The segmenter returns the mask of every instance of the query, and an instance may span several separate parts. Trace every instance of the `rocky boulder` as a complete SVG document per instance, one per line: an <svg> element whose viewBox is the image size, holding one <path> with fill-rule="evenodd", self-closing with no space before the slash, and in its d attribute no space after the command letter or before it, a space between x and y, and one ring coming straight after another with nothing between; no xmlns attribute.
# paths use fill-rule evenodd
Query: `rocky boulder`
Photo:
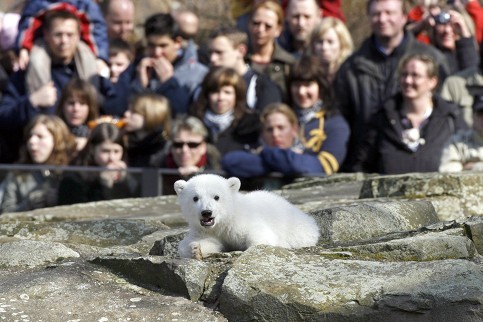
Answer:
<svg viewBox="0 0 483 322"><path fill-rule="evenodd" d="M352 174L300 180L277 192L314 217L322 231L318 246L303 249L291 250L260 245L243 252L215 254L201 261L178 258L176 250L187 229L174 196L139 199L130 199L42 209L30 212L0 215L0 319L57 321L80 320L105 321L163 321L167 320L190 321L427 321L483 321L483 221L477 200L481 193L476 188L480 176L434 174L380 177Z"/></svg>

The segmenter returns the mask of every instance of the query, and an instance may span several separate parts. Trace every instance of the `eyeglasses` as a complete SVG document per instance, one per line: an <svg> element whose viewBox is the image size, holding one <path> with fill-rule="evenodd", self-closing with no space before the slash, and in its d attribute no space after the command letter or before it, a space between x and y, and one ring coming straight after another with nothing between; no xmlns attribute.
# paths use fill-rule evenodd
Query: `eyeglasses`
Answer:
<svg viewBox="0 0 483 322"><path fill-rule="evenodd" d="M184 147L184 145L186 145L191 149L197 148L199 146L203 143L203 141L199 142L189 142L177 141L173 141L172 146L175 148L179 149Z"/></svg>

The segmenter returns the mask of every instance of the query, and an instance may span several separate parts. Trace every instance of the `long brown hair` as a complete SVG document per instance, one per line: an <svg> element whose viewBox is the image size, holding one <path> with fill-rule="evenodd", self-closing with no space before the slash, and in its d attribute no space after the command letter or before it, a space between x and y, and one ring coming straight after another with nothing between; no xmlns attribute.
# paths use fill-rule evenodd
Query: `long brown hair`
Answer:
<svg viewBox="0 0 483 322"><path fill-rule="evenodd" d="M44 164L49 165L68 165L73 154L76 148L75 137L70 132L66 124L58 116L41 114L33 118L24 129L24 134L25 142L21 148L20 153L19 163L30 164L34 163L27 148L27 142L30 138L32 129L39 124L44 124L53 137L54 146L51 154Z"/></svg>

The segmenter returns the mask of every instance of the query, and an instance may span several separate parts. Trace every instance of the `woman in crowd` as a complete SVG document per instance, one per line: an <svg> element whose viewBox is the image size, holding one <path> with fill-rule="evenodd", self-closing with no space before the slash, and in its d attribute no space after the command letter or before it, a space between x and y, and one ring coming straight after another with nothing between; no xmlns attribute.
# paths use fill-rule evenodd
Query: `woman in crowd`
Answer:
<svg viewBox="0 0 483 322"><path fill-rule="evenodd" d="M209 133L209 142L215 145L222 155L230 151L248 149L258 144L258 137L260 126L258 116L256 113L247 109L245 101L246 94L245 83L242 77L234 69L225 67L211 68L209 73L205 76L198 101L192 107L191 114L199 118L207 128Z"/></svg>
<svg viewBox="0 0 483 322"><path fill-rule="evenodd" d="M251 180L244 182L244 186L267 189L279 188L282 184L286 184L293 180L294 175L320 172L320 163L317 156L304 149L303 143L300 140L300 131L297 117L292 109L287 105L283 103L274 103L267 106L261 114L260 117L262 129L260 138L262 145L259 149L252 151L234 151L227 154L222 158L222 168L231 176L236 176L242 178L250 178ZM280 172L286 177L282 178L264 178L258 181L255 177L265 176L273 172Z"/></svg>
<svg viewBox="0 0 483 322"><path fill-rule="evenodd" d="M331 84L323 72L323 67L318 57L309 56L307 57L302 57L294 66L289 78L289 85L291 100L291 106L296 114L302 135L300 140L303 142L306 153L316 156L319 162L317 165L318 171L313 172L329 175L338 172L341 164L345 158L347 151L347 143L349 138L350 132L349 126L343 117L336 108L334 104L334 97Z"/></svg>
<svg viewBox="0 0 483 322"><path fill-rule="evenodd" d="M395 174L413 172L423 172L438 171L443 147L453 133L460 129L468 128L463 119L457 106L445 101L434 93L438 83L438 69L433 58L423 54L411 54L402 59L398 72L401 91L386 102L372 120L363 145L360 150L356 152L356 161L355 171L374 172L382 174Z"/></svg>
<svg viewBox="0 0 483 322"><path fill-rule="evenodd" d="M82 150L86 144L89 133L88 123L98 118L99 114L98 93L94 86L88 82L76 77L70 80L62 90L61 95L57 109L57 114L67 125L76 138L77 147L77 151Z"/></svg>
<svg viewBox="0 0 483 322"><path fill-rule="evenodd" d="M328 79L332 81L341 64L342 64L353 51L353 43L351 35L345 24L339 19L331 17L326 17L316 24L311 34L309 47L308 48L308 55L313 55L319 57L324 67Z"/></svg>
<svg viewBox="0 0 483 322"><path fill-rule="evenodd" d="M439 6L433 9L437 14L429 18L434 21L432 28L431 39L431 43L445 55L452 74L470 67L477 67L479 62L478 47L477 42L474 36L474 25L471 19L464 9L453 5Z"/></svg>
<svg viewBox="0 0 483 322"><path fill-rule="evenodd" d="M169 136L171 124L171 116L169 102L166 98L160 95L148 93L138 95L134 98L124 116L125 125L124 129L127 134L127 162L130 167L147 167L152 163L151 158L157 153L163 149Z"/></svg>
<svg viewBox="0 0 483 322"><path fill-rule="evenodd" d="M69 172L64 174L59 187L58 203L61 205L95 201L134 197L139 196L138 189L138 184L136 180L126 173L125 150L124 137L122 131L115 125L109 122L105 122L97 125L91 132L85 147L73 161L71 165L80 166L84 166L105 167L105 170L100 172Z"/></svg>
<svg viewBox="0 0 483 322"><path fill-rule="evenodd" d="M75 139L70 133L66 125L59 117L52 115L39 115L33 119L25 128L25 134L26 140L20 151L20 157L19 164L62 166L68 165L70 157L75 149ZM44 207L48 207L57 205L57 191L60 177L56 171L43 170L44 171L13 171L8 174L5 180L4 193L0 213L9 212L26 211Z"/></svg>
<svg viewBox="0 0 483 322"><path fill-rule="evenodd" d="M275 1L263 1L254 6L248 28L249 29L250 47L249 61L252 68L259 73L267 75L281 90L283 98L286 99L288 95L286 83L290 68L294 62L294 57L286 51L276 42L276 38L281 34L283 28L284 18L283 10L279 3Z"/></svg>
<svg viewBox="0 0 483 322"><path fill-rule="evenodd" d="M207 143L208 132L202 121L195 116L180 116L174 120L169 143L166 149L153 160L152 166L170 169L178 169L179 175L164 175L163 180L163 194L174 194L173 184L176 180L183 179L187 180L191 176L197 173L207 170L220 170L220 163L219 165L220 153L212 144Z"/></svg>

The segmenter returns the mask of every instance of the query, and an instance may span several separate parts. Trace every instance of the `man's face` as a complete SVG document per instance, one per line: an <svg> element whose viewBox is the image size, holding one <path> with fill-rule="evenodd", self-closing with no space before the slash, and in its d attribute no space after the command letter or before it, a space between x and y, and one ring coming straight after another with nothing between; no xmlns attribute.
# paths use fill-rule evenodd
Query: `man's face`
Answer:
<svg viewBox="0 0 483 322"><path fill-rule="evenodd" d="M236 68L239 62L243 60L243 55L241 51L233 45L231 41L227 37L222 36L211 39L209 42L209 46L210 62L211 66L218 67L222 66L225 67Z"/></svg>
<svg viewBox="0 0 483 322"><path fill-rule="evenodd" d="M54 19L52 23L50 30L45 30L44 37L50 51L53 60L60 61L64 63L69 63L73 58L80 40L79 27L78 22L74 19Z"/></svg>
<svg viewBox="0 0 483 322"><path fill-rule="evenodd" d="M149 57L156 58L164 57L165 58L172 63L177 59L178 51L181 47L181 41L175 40L170 37L166 35L158 36L160 35L152 35L147 37L147 54Z"/></svg>
<svg viewBox="0 0 483 322"><path fill-rule="evenodd" d="M311 32L318 21L320 17L320 10L317 6L314 0L297 0L291 2L288 8L287 13L287 20L290 32L297 41L304 41L304 42L308 40Z"/></svg>
<svg viewBox="0 0 483 322"><path fill-rule="evenodd" d="M124 40L129 40L129 37L133 34L134 26L134 7L131 1L126 1L122 0L120 1L112 1L108 11L106 14L105 18L107 26L108 36L111 40L112 39L120 38Z"/></svg>
<svg viewBox="0 0 483 322"><path fill-rule="evenodd" d="M405 25L407 21L407 17L404 15L402 0L382 0L378 1L374 1L369 8L369 14L372 30L377 37L387 39L395 38L403 34Z"/></svg>

